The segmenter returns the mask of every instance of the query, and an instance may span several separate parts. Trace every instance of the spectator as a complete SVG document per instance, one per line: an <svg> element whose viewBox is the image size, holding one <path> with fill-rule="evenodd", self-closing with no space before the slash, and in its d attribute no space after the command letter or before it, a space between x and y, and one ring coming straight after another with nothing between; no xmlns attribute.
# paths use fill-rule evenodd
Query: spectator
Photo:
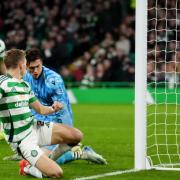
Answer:
<svg viewBox="0 0 180 180"><path fill-rule="evenodd" d="M120 0L109 0L104 1L100 0L87 1L83 0L69 0L65 1L55 0L54 1L42 0L38 1L32 0L24 1L26 0L2 1L1 7L0 20L1 37L2 35L4 38L8 49L14 47L24 49L35 47L43 49L43 52L45 65L59 72L60 67L65 76L69 76L70 73L73 81L83 81L88 75L92 81L105 81L109 80L118 81L123 81L125 80L118 77L122 75L114 72L114 61L115 57L119 60L118 53L119 49L125 52L126 56L123 60L122 66L126 65L126 67L122 67L118 66L118 71L123 69L123 73L128 75L130 77L124 79L133 79L134 74L133 71L134 68L132 64L128 63L124 63L124 59L128 59L129 55L134 54L134 16L129 14L129 1L123 2ZM163 11L158 13L163 17ZM169 24L174 27L174 22ZM123 12L118 10L123 8ZM97 48L94 52L95 47ZM64 68L65 66L68 70Z"/></svg>

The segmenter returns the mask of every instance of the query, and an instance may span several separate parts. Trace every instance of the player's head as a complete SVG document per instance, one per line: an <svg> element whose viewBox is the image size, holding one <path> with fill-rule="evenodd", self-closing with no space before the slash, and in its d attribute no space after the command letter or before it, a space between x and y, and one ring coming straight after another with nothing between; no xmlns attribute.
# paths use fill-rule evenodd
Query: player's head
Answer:
<svg viewBox="0 0 180 180"><path fill-rule="evenodd" d="M33 49L26 50L26 54L27 64L28 69L32 76L36 79L41 75L43 62L43 58L40 51L38 50L40 49L35 48L31 48Z"/></svg>
<svg viewBox="0 0 180 180"><path fill-rule="evenodd" d="M12 49L8 51L5 54L4 61L7 71L10 70L18 70L21 76L23 76L26 72L26 66L27 60L26 62L25 52L23 50L17 49Z"/></svg>

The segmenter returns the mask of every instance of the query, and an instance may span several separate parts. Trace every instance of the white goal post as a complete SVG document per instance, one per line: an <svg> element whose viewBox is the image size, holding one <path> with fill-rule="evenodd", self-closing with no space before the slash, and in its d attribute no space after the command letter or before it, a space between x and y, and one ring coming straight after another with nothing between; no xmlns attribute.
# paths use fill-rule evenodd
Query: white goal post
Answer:
<svg viewBox="0 0 180 180"><path fill-rule="evenodd" d="M147 0L136 0L136 25L135 50L136 54L135 73L135 169L141 170L142 169L146 169L146 91L147 83L146 79L147 65Z"/></svg>
<svg viewBox="0 0 180 180"><path fill-rule="evenodd" d="M136 52L135 75L135 163L134 165L137 170L149 169L170 170L180 170L180 0L136 0ZM149 104L147 95L153 98Z"/></svg>

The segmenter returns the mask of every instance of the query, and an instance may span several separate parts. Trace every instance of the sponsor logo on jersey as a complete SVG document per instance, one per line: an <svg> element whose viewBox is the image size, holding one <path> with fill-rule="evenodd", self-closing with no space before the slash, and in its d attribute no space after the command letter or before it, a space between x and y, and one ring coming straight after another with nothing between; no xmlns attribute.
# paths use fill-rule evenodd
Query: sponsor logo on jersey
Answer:
<svg viewBox="0 0 180 180"><path fill-rule="evenodd" d="M17 91L15 87L13 87L10 92L17 92Z"/></svg>
<svg viewBox="0 0 180 180"><path fill-rule="evenodd" d="M28 102L26 101L22 101L20 102L16 102L15 107L24 107L28 106Z"/></svg>
<svg viewBox="0 0 180 180"><path fill-rule="evenodd" d="M26 95L22 94L20 96L19 94L19 98L22 100L24 100L26 97Z"/></svg>

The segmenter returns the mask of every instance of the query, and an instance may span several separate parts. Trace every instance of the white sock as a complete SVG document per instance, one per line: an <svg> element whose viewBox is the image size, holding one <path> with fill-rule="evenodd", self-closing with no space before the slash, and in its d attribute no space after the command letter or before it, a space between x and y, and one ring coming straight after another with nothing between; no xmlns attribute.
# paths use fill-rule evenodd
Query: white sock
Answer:
<svg viewBox="0 0 180 180"><path fill-rule="evenodd" d="M67 151L69 151L72 147L66 144L61 144L59 145L53 150L49 156L49 158L54 159L52 160L56 160L56 159Z"/></svg>
<svg viewBox="0 0 180 180"><path fill-rule="evenodd" d="M28 165L25 167L24 168L25 173L26 173L38 178L43 178L42 172L34 166Z"/></svg>

